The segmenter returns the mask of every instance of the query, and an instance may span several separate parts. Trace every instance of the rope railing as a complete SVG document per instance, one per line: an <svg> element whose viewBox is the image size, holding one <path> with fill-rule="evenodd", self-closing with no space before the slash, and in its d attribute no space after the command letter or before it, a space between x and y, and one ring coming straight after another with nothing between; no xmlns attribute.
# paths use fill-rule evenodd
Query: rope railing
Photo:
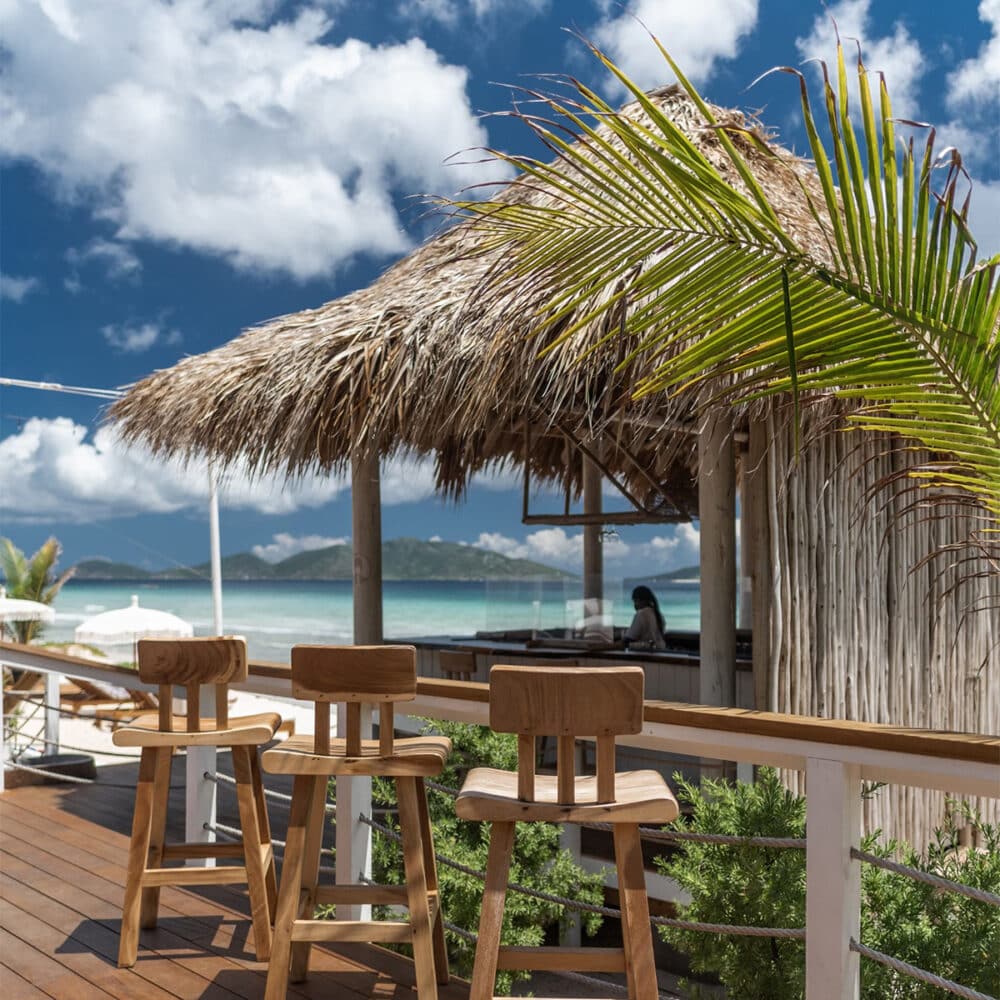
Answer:
<svg viewBox="0 0 1000 1000"><path fill-rule="evenodd" d="M1000 906L1000 895L966 885L902 864L853 848L851 852L852 858L927 884L931 886L995 906Z"/></svg>
<svg viewBox="0 0 1000 1000"><path fill-rule="evenodd" d="M94 784L96 780L74 776L24 764L19 762L8 760L6 766L19 770L51 778L56 778L60 781L82 784Z"/></svg>
<svg viewBox="0 0 1000 1000"><path fill-rule="evenodd" d="M216 772L206 772L202 776L207 780L217 783L222 783L232 786L236 785L235 779L227 775ZM265 788L262 790L266 798L281 802L287 805L291 803L292 797L289 795ZM324 807L327 813L336 816L336 804L327 802Z"/></svg>
<svg viewBox="0 0 1000 1000"><path fill-rule="evenodd" d="M653 925L739 936L755 936L773 938L788 938L805 939L805 928L767 928L687 921L655 916L650 918ZM561 906L579 912L592 913L620 920L622 915L620 909L585 902L549 893L514 882L509 882L508 889L517 893ZM435 852L435 856L440 864L481 880L485 880L485 872L468 866ZM369 817L361 814L358 820L400 844L401 838L399 833Z"/></svg>
<svg viewBox="0 0 1000 1000"><path fill-rule="evenodd" d="M969 1000L997 1000L997 998L945 978L941 977L903 961L892 957L861 944L852 938L850 942L851 950L866 958L899 972L912 978Z"/></svg>

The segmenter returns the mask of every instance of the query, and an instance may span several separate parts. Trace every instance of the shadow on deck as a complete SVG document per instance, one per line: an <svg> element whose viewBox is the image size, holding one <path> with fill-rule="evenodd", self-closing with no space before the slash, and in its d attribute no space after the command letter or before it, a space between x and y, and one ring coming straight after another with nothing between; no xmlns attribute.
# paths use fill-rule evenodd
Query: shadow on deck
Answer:
<svg viewBox="0 0 1000 1000"><path fill-rule="evenodd" d="M27 786L0 795L0 995L6 1000L50 997L54 1000L210 998L214 1000L252 1000L263 996L267 966L254 960L246 890L238 885L182 889L165 886L161 895L159 927L141 932L139 960L130 971L116 968L126 861L137 767L128 763L100 769L96 784ZM416 1000L412 964L403 957L370 945L314 946L309 981L289 986L288 998L378 998L382 1000ZM183 840L183 756L174 760L168 840ZM224 789L219 792L219 824L238 826L235 797ZM269 802L274 838L284 840L288 813L285 803ZM441 1000L467 1000L466 984L455 982L440 991ZM228 754L219 754L219 771L231 774ZM269 787L288 792L281 782L269 776Z"/></svg>

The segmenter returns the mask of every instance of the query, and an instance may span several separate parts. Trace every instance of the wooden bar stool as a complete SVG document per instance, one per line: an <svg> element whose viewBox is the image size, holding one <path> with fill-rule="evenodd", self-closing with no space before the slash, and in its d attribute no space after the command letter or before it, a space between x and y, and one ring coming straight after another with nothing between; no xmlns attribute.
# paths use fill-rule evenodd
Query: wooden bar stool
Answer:
<svg viewBox="0 0 1000 1000"><path fill-rule="evenodd" d="M452 650L439 650L438 655L438 664L444 679L468 681L473 680L477 669L476 654L468 651Z"/></svg>
<svg viewBox="0 0 1000 1000"><path fill-rule="evenodd" d="M301 645L292 648L291 666L294 697L315 702L315 736L297 736L263 754L263 766L268 772L295 775L271 958L265 1000L284 1000L288 983L306 979L311 943L317 941L412 942L418 995L423 1000L436 1000L438 984L447 984L449 977L435 860L423 777L440 774L452 745L446 737L393 738L393 703L413 700L416 695L416 650L407 646L338 647ZM317 887L328 778L341 775L386 776L396 781L406 884L402 886L340 885ZM386 904L408 907L410 921L313 920L316 904ZM364 704L379 706L379 740L361 739L361 713ZM346 738L330 739L330 702L346 702ZM357 818L343 815L337 822L354 823Z"/></svg>
<svg viewBox="0 0 1000 1000"><path fill-rule="evenodd" d="M644 677L642 667L570 667L494 666L490 674L490 725L496 732L518 733L518 772L476 767L470 772L456 801L456 813L461 819L492 822L492 828L470 1000L491 1000L497 969L626 971L630 1000L656 1000L658 995L639 829L640 824L664 824L679 815L677 802L660 774L653 771L615 772L615 735L638 733L642 728ZM501 948L500 937L516 821L566 823L600 822L612 824L622 913L623 948ZM535 736L542 734L557 737L557 775L535 775ZM597 737L596 777L576 777L574 764L576 736Z"/></svg>
<svg viewBox="0 0 1000 1000"><path fill-rule="evenodd" d="M119 967L131 967L137 959L139 930L156 927L160 886L247 883L257 959L266 962L271 948L271 927L277 899L274 859L258 758L258 747L272 739L282 719L275 713L228 718L228 684L247 680L248 669L245 641L238 637L185 639L145 639L138 642L138 674L143 682L159 685L159 712L141 716L113 733L112 740L116 746L142 747L129 853L118 963ZM243 840L236 843L168 843L164 842L172 754L176 748L210 746L231 749ZM235 858L243 857L244 866L196 867L163 867L165 861L189 858ZM200 685L215 684L215 718L200 718ZM185 686L187 717L172 716L172 685Z"/></svg>

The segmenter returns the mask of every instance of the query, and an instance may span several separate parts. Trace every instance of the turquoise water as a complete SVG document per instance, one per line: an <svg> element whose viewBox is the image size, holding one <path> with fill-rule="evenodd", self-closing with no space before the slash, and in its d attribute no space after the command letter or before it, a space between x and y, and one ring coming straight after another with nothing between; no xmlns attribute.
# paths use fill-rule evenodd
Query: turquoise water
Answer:
<svg viewBox="0 0 1000 1000"><path fill-rule="evenodd" d="M469 637L479 630L572 627L579 615L580 582L526 581L494 582L390 581L384 584L384 632L393 638L440 635ZM351 641L352 623L351 583L347 581L301 582L234 582L224 584L223 613L225 631L245 636L251 658L287 661L289 648L297 642L344 643ZM193 624L196 636L212 634L211 590L207 582L111 583L69 581L55 600L56 621L45 629L44 640L72 641L74 627L97 613L127 606L133 593L138 595L140 605L175 614ZM657 588L668 629L697 629L699 612L698 585L676 584ZM620 582L608 585L605 593L615 625L628 625L634 612Z"/></svg>

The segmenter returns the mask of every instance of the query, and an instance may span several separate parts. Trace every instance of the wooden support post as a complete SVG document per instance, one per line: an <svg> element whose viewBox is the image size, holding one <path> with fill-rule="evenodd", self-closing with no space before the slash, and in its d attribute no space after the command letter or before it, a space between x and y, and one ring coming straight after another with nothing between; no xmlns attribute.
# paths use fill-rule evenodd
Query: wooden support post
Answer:
<svg viewBox="0 0 1000 1000"><path fill-rule="evenodd" d="M352 487L353 600L354 644L379 644L383 637L382 592L382 562L379 460L377 454L357 452L352 459Z"/></svg>
<svg viewBox="0 0 1000 1000"><path fill-rule="evenodd" d="M602 526L598 524L585 524L583 528L583 581L584 617L601 613L604 587L603 570ZM585 514L600 514L602 510L602 472L595 462L583 455L583 510Z"/></svg>
<svg viewBox="0 0 1000 1000"><path fill-rule="evenodd" d="M850 949L850 939L860 940L860 864L851 858L851 848L859 845L862 826L861 779L860 766L810 757L807 763L806 781L807 807L806 1000L856 1000L859 996L859 955Z"/></svg>
<svg viewBox="0 0 1000 1000"><path fill-rule="evenodd" d="M50 671L45 673L45 738L46 742L43 753L48 754L59 754L60 732L60 685L62 678L60 674Z"/></svg>
<svg viewBox="0 0 1000 1000"><path fill-rule="evenodd" d="M379 644L383 638L380 482L379 458L377 453L359 450L352 457L352 490L353 598L354 643L358 645ZM372 816L372 784L370 778L339 776L336 781L337 820L335 835L336 857L336 882L340 885L360 882L372 874L371 828L358 820L360 815ZM371 906L338 905L335 916L340 920L371 920ZM364 709L361 721L361 739L370 739L372 734L371 709ZM345 705L338 707L337 737L346 734L346 716Z"/></svg>
<svg viewBox="0 0 1000 1000"><path fill-rule="evenodd" d="M768 444L766 423L759 421L751 424L749 432L749 448L744 457L743 477L745 505L742 514L751 541L749 558L744 554L751 578L752 606L752 642L754 706L757 710L776 710L777 706L768 705L771 623L771 584L769 503L768 496Z"/></svg>
<svg viewBox="0 0 1000 1000"><path fill-rule="evenodd" d="M698 472L700 539L701 616L700 659L700 702L705 705L735 706L736 610L735 474L733 436L730 416L724 412L707 414L701 427L698 440Z"/></svg>

